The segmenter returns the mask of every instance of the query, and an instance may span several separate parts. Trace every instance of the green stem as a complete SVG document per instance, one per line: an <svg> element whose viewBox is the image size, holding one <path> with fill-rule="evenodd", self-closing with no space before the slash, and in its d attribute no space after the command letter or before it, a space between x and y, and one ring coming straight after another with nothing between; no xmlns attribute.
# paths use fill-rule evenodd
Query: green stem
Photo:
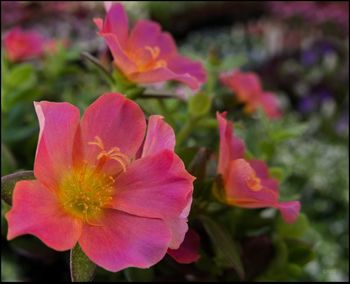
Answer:
<svg viewBox="0 0 350 284"><path fill-rule="evenodd" d="M182 127L178 133L176 137L177 140L176 147L179 147L188 137L191 133L197 122L198 122L199 118L195 118L190 116L186 122Z"/></svg>

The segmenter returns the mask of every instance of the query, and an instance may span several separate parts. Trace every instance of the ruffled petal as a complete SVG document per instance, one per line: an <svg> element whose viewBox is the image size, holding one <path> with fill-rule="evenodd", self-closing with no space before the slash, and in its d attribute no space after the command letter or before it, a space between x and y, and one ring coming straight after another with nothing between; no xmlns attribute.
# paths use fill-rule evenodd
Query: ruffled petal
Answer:
<svg viewBox="0 0 350 284"><path fill-rule="evenodd" d="M163 220L139 217L115 210L106 210L101 226L96 226L84 225L81 237L79 243L82 249L91 260L98 265L109 271L116 272L128 267L148 268L161 260L166 253L170 238L170 233L166 224Z"/></svg>
<svg viewBox="0 0 350 284"><path fill-rule="evenodd" d="M48 187L52 188L56 188L61 177L72 165L73 148L75 137L79 124L80 116L79 109L72 105L67 103L55 103L43 101L43 102L34 102L35 109L39 120L40 130L34 165L34 174L39 181Z"/></svg>
<svg viewBox="0 0 350 284"><path fill-rule="evenodd" d="M189 198L193 190L193 182L194 178L187 172L181 160L173 151L165 150L159 153L137 160L128 168L126 172L117 177L115 188L116 190L112 204L113 208L136 215L146 217L167 219L179 216L187 205Z"/></svg>
<svg viewBox="0 0 350 284"><path fill-rule="evenodd" d="M168 249L168 254L178 262L181 263L186 264L191 263L197 261L200 257L199 253L200 243L200 238L198 234L193 230L189 229L187 233L183 242L179 248L175 250L171 249Z"/></svg>
<svg viewBox="0 0 350 284"><path fill-rule="evenodd" d="M143 146L142 157L146 157L147 156L156 154L164 150L169 150L174 151L175 143L175 134L171 126L164 122L163 117L159 115L150 115L148 122L148 126L145 141Z"/></svg>
<svg viewBox="0 0 350 284"><path fill-rule="evenodd" d="M226 119L226 113L219 113L218 111L216 115L219 126L220 136L220 140L219 159L217 172L225 176L228 166L229 162L235 159L244 158L245 147L243 141L235 136L233 130L233 123Z"/></svg>
<svg viewBox="0 0 350 284"><path fill-rule="evenodd" d="M35 179L30 181L21 181L16 184L13 195L13 205L9 212L5 215L8 222L8 234L7 238L10 240L18 236L26 234L31 234L37 237L45 243L49 247L59 251L71 249L76 243L81 235L82 225L81 221L73 218L65 213L60 206L57 200L55 193L46 188Z"/></svg>
<svg viewBox="0 0 350 284"><path fill-rule="evenodd" d="M81 122L81 136L83 156L88 163L92 165L97 163L97 158L101 150L98 146L89 144L89 142L95 142L97 136L103 143L104 148L107 152L114 147L118 147L121 153L125 154L130 158L134 157L143 140L145 132L146 124L143 112L137 104L121 95L116 93L106 93L100 97L86 109ZM114 160L110 160L105 167L109 174L114 174L120 170L120 164Z"/></svg>

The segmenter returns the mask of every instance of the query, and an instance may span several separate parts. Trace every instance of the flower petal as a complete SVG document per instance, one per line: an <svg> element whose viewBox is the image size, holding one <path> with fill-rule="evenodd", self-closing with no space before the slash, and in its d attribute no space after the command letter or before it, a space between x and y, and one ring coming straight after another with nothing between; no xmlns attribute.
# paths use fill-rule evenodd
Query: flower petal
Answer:
<svg viewBox="0 0 350 284"><path fill-rule="evenodd" d="M273 119L280 118L282 115L277 97L272 93L268 92L263 92L260 96L259 100L260 104L267 115L268 117Z"/></svg>
<svg viewBox="0 0 350 284"><path fill-rule="evenodd" d="M103 24L103 28L102 33L111 33L115 35L116 35L121 46L125 49L128 37L128 17L124 8L121 3L115 3L110 6L108 10Z"/></svg>
<svg viewBox="0 0 350 284"><path fill-rule="evenodd" d="M290 201L286 202L283 202L279 203L278 209L279 209L285 222L288 223L294 223L296 220L300 212L301 205L299 201Z"/></svg>
<svg viewBox="0 0 350 284"><path fill-rule="evenodd" d="M81 221L73 218L65 213L61 208L54 193L35 180L29 181L25 180L17 183L14 190L13 199L13 205L10 211L5 215L8 222L8 239L10 240L18 236L26 234L31 234L37 237L41 240L48 246L56 250L61 251L71 249L75 245L79 238L81 233L82 225Z"/></svg>
<svg viewBox="0 0 350 284"><path fill-rule="evenodd" d="M43 102L34 102L35 109L39 120L40 130L34 165L34 174L39 181L52 189L56 188L62 174L71 167L72 163L73 148L75 137L79 124L80 116L79 109L72 105L67 103L55 103L43 101Z"/></svg>
<svg viewBox="0 0 350 284"><path fill-rule="evenodd" d="M102 141L106 151L114 147L118 147L122 153L127 155L132 158L140 146L143 140L145 132L146 124L143 112L137 104L121 95L116 93L106 93L100 97L86 109L81 122L81 137L83 154L84 158L88 163L94 165L97 161L97 157L101 149L95 145L91 145L88 143L94 141L97 135ZM115 168L114 174L119 170L118 162L111 160L106 166L111 169Z"/></svg>
<svg viewBox="0 0 350 284"><path fill-rule="evenodd" d="M173 152L169 150L165 150L157 154L145 157L136 161L128 168L126 172L120 175L116 181L116 191L113 200L113 208L136 215L146 217L167 219L179 216L187 205L189 198L193 190L193 182L194 178L187 172L181 159Z"/></svg>
<svg viewBox="0 0 350 284"><path fill-rule="evenodd" d="M157 47L159 48L159 54L157 59L166 59L173 55L175 55L177 51L176 45L172 37L169 33L161 31L161 26L157 23L152 21L146 20L139 20L131 31L128 46L130 50L142 50L148 47L154 48Z"/></svg>
<svg viewBox="0 0 350 284"><path fill-rule="evenodd" d="M128 267L148 268L161 260L165 256L170 238L170 233L164 221L157 219L145 218L139 217L111 209L105 211L105 216L102 221L102 226L96 226L84 225L79 243L82 249L91 260L98 265L109 271L116 272Z"/></svg>
<svg viewBox="0 0 350 284"><path fill-rule="evenodd" d="M243 207L250 208L277 207L278 201L278 193L274 190L272 190L263 186L258 190L254 190L248 187L247 182L249 178L255 175L254 169L243 159L236 159L238 160L231 161L229 165L229 170L227 178L225 181L225 188L228 199L232 204Z"/></svg>
<svg viewBox="0 0 350 284"><path fill-rule="evenodd" d="M144 72L136 72L129 75L129 79L136 82L141 83L148 84L160 82L169 80L173 80L178 81L187 85L191 88L194 89L198 89L200 86L200 82L194 77L190 75L192 74L187 73L179 74L175 73L171 70L169 68L163 67L159 67L161 68L154 69L150 71Z"/></svg>
<svg viewBox="0 0 350 284"><path fill-rule="evenodd" d="M201 84L205 82L207 78L206 72L203 66L200 62L194 61L185 57L181 56L177 55L179 56L172 57L168 62L168 68L172 71L177 74L187 74L194 78Z"/></svg>
<svg viewBox="0 0 350 284"><path fill-rule="evenodd" d="M258 160L249 160L248 162L250 165L254 170L257 176L258 177L262 180L261 181L262 186L275 191L278 192L279 188L278 187L278 182L276 179L270 178L268 167L264 161Z"/></svg>
<svg viewBox="0 0 350 284"><path fill-rule="evenodd" d="M167 149L173 151L175 146L175 135L174 131L169 124L164 121L162 116L158 115L150 115L148 122L148 126L145 141L143 146L142 157L144 157L155 154Z"/></svg>
<svg viewBox="0 0 350 284"><path fill-rule="evenodd" d="M175 249L179 248L185 237L185 235L188 229L187 218L188 217L192 202L192 194L190 194L188 200L186 207L184 208L179 217L166 219L165 220L171 231L172 237L168 248Z"/></svg>
<svg viewBox="0 0 350 284"><path fill-rule="evenodd" d="M233 130L233 123L226 119L226 113L220 113L218 111L216 115L219 126L220 136L220 140L219 159L217 172L223 175L225 175L230 161L235 159L244 158L245 147L243 141L235 136Z"/></svg>
<svg viewBox="0 0 350 284"><path fill-rule="evenodd" d="M100 35L103 37L111 52L114 60L114 63L124 72L122 73L128 74L134 72L137 68L134 62L131 61L125 52L120 43L116 35L111 33L102 33L101 31ZM99 23L95 21L95 22L98 26Z"/></svg>
<svg viewBox="0 0 350 284"><path fill-rule="evenodd" d="M172 249L168 249L168 254L177 261L177 262L186 264L191 263L197 261L200 257L199 253L200 243L200 238L198 234L193 230L189 229L187 233L183 242L179 248L175 250Z"/></svg>

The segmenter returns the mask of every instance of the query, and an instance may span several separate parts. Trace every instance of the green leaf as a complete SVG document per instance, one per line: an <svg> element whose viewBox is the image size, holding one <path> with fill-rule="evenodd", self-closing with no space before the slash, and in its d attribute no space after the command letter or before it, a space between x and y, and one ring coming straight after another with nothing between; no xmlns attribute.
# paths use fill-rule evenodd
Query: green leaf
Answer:
<svg viewBox="0 0 350 284"><path fill-rule="evenodd" d="M154 278L154 272L153 268L145 269L143 269L131 267L124 270L125 278L126 276L127 281L132 282L152 282Z"/></svg>
<svg viewBox="0 0 350 284"><path fill-rule="evenodd" d="M199 117L203 116L209 112L211 105L211 98L207 96L202 93L198 93L198 94L190 98L188 105L188 110L190 114L194 117Z"/></svg>
<svg viewBox="0 0 350 284"><path fill-rule="evenodd" d="M209 151L205 147L201 147L198 151L193 159L190 164L188 168L189 172L197 178L197 180L201 180L205 178L206 168L208 160L210 155Z"/></svg>
<svg viewBox="0 0 350 284"><path fill-rule="evenodd" d="M218 255L220 259L225 259L226 263L231 267L234 268L241 280L245 279L244 278L244 270L241 261L240 257L239 252L233 240L229 234L218 224L212 219L206 216L201 215L200 218L202 222L204 227L212 241L217 251L217 255Z"/></svg>
<svg viewBox="0 0 350 284"><path fill-rule="evenodd" d="M7 174L14 171L16 168L16 163L15 159L10 151L4 143L1 143L1 173L2 175Z"/></svg>
<svg viewBox="0 0 350 284"><path fill-rule="evenodd" d="M92 281L95 275L96 266L84 253L81 249L78 243L71 251L70 254L70 264L71 276L72 282L88 282Z"/></svg>
<svg viewBox="0 0 350 284"><path fill-rule="evenodd" d="M36 79L35 73L32 65L27 63L24 64L16 65L8 74L5 79L5 81L8 85L9 88L14 89L20 89L22 90L27 89L33 85Z"/></svg>
<svg viewBox="0 0 350 284"><path fill-rule="evenodd" d="M286 244L288 245L289 249L289 256L288 258L289 262L297 264L301 266L303 266L314 259L315 258L315 254L310 244L300 240L290 239L292 240L286 240Z"/></svg>
<svg viewBox="0 0 350 284"><path fill-rule="evenodd" d="M281 182L285 179L286 175L286 173L282 168L278 167L270 167L269 170L270 175L275 178L280 182Z"/></svg>
<svg viewBox="0 0 350 284"><path fill-rule="evenodd" d="M277 232L281 237L286 238L298 238L304 235L304 234L307 230L309 227L309 223L307 217L302 213L301 213L296 221L292 224L287 224L281 219L283 218L279 218L277 224Z"/></svg>
<svg viewBox="0 0 350 284"><path fill-rule="evenodd" d="M22 171L1 177L1 197L7 204L12 205L12 198L13 192L15 185L18 181L25 180L30 180L35 179L35 177L33 171Z"/></svg>

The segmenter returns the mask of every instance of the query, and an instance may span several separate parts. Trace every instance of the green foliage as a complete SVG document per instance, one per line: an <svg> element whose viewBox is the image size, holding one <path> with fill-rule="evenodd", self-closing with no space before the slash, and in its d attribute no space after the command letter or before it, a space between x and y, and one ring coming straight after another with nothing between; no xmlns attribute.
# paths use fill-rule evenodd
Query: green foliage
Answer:
<svg viewBox="0 0 350 284"><path fill-rule="evenodd" d="M93 280L95 272L96 266L94 263L89 260L89 259L80 248L79 244L78 244L71 250L70 254L70 258L71 276L72 282L88 282Z"/></svg>

